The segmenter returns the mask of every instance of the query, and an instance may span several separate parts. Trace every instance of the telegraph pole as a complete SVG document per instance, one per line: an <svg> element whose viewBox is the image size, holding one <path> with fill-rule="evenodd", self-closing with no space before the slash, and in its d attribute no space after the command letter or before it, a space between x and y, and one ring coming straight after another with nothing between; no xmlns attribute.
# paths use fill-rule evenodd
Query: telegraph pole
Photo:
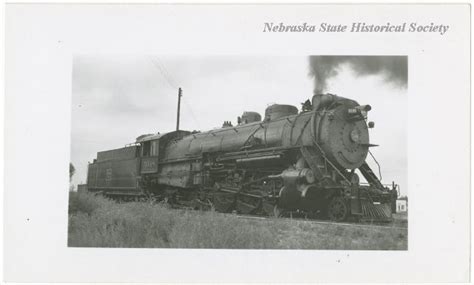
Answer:
<svg viewBox="0 0 474 285"><path fill-rule="evenodd" d="M178 101L177 112L177 116L176 131L180 130L179 129L180 117L180 105L182 94L182 90L180 87L178 90Z"/></svg>

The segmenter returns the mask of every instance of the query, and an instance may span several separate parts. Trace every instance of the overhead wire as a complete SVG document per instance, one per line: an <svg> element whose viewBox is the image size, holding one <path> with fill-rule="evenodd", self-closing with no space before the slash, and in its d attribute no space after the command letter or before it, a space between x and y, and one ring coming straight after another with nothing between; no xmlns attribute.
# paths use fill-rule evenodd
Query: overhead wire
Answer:
<svg viewBox="0 0 474 285"><path fill-rule="evenodd" d="M162 63L160 62L158 58L150 57L150 60L152 64L156 67L170 87L174 89L178 89L178 87L174 80L170 77L168 72L166 70Z"/></svg>
<svg viewBox="0 0 474 285"><path fill-rule="evenodd" d="M153 65L158 69L162 76L170 87L174 89L179 89L178 85L171 74L170 73L165 66L165 65L158 57L154 57L150 56L150 60ZM181 101L183 102L192 118L199 128L200 128L200 124L191 107L187 102L186 100Z"/></svg>
<svg viewBox="0 0 474 285"><path fill-rule="evenodd" d="M200 130L201 128L199 121L195 115L191 107L186 101L187 100L183 100L184 104L187 108L190 114L194 121L197 125Z"/></svg>

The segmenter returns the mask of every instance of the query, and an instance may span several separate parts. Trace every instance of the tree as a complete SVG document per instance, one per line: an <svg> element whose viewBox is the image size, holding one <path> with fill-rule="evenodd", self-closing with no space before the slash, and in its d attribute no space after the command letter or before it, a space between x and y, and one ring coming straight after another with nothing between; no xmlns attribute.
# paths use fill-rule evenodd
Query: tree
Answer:
<svg viewBox="0 0 474 285"><path fill-rule="evenodd" d="M71 163L69 165L69 171L70 181L71 181L74 174L76 170L75 169L74 165Z"/></svg>

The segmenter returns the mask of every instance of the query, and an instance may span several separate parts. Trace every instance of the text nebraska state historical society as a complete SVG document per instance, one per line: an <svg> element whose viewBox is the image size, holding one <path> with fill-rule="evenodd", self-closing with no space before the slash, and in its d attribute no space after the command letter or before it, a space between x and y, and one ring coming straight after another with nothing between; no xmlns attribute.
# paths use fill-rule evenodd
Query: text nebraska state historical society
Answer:
<svg viewBox="0 0 474 285"><path fill-rule="evenodd" d="M394 24L388 23L382 25L370 24L363 22L355 22L350 25L336 24L322 23L318 26L309 24L305 22L300 24L286 24L282 22L278 23L268 22L264 22L263 32L351 32L355 33L359 32L376 33L402 33L406 32L431 33L438 33L443 36L449 29L449 25L431 23L427 24L420 24L415 22L409 23Z"/></svg>

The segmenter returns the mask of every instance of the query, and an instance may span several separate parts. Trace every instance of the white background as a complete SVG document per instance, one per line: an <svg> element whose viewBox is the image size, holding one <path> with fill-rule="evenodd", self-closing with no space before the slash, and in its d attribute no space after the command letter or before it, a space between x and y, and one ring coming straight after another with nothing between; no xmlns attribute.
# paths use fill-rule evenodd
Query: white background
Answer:
<svg viewBox="0 0 474 285"><path fill-rule="evenodd" d="M5 277L7 281L60 281L81 282L222 281L245 282L272 281L353 281L467 281L469 268L469 71L469 6L423 5L333 5L264 5L193 5L132 6L124 5L46 5L38 6L17 4L6 7L6 63L5 194ZM405 252L367 251L291 251L120 249L75 249L66 247L67 223L67 192L70 145L71 75L72 55L77 53L114 54L181 54L214 55L218 54L287 55L327 54L342 55L409 55L408 120L408 184L410 199L409 250ZM347 23L362 21L380 24L395 22L441 23L451 25L448 33L442 36L438 34L301 34L261 33L265 21L293 23Z"/></svg>

